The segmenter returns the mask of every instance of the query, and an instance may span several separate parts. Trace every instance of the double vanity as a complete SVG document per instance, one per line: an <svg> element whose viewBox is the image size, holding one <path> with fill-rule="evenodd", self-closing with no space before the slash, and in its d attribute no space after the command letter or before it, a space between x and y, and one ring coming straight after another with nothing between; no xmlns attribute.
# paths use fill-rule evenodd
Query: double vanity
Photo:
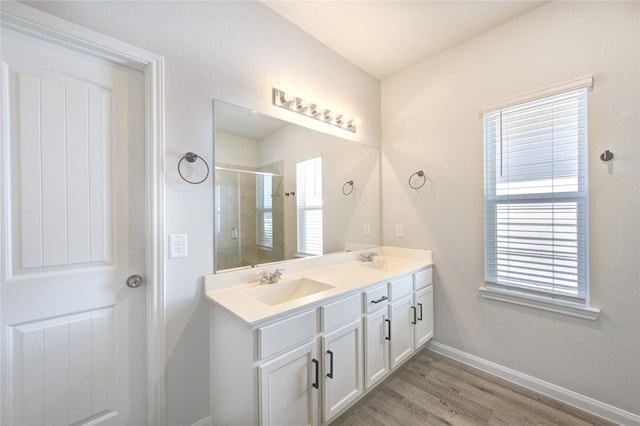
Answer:
<svg viewBox="0 0 640 426"><path fill-rule="evenodd" d="M371 256L371 251L358 251L290 261L273 266L239 270L205 277L205 295L211 302L211 397L212 425L307 425L328 424L421 348L433 335L433 313L432 256L430 251L380 247L374 250L377 255Z"/></svg>

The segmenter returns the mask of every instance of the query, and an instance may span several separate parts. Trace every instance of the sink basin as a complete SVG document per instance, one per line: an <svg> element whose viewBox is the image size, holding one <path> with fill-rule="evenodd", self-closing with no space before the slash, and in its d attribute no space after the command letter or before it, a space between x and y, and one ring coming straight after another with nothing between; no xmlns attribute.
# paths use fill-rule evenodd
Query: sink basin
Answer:
<svg viewBox="0 0 640 426"><path fill-rule="evenodd" d="M390 271L396 269L400 266L397 260L393 261L386 258L378 258L368 262L361 262L359 265L366 268L386 271Z"/></svg>
<svg viewBox="0 0 640 426"><path fill-rule="evenodd" d="M282 303L291 301L327 290L335 287L321 282L306 278L300 278L273 284L262 285L258 288L247 291L248 295L268 305L277 305Z"/></svg>

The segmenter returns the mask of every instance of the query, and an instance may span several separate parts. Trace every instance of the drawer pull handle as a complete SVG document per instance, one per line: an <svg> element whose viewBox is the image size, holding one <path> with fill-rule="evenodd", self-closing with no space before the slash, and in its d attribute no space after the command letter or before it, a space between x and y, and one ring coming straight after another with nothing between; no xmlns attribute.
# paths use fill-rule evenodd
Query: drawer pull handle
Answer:
<svg viewBox="0 0 640 426"><path fill-rule="evenodd" d="M423 307L422 303L418 303L419 309L419 315L418 320L423 321Z"/></svg>
<svg viewBox="0 0 640 426"><path fill-rule="evenodd" d="M314 359L312 359L312 363L316 364L315 365L315 382L311 384L313 385L311 386L318 390L319 386L318 384L319 382L319 364L318 360Z"/></svg>
<svg viewBox="0 0 640 426"><path fill-rule="evenodd" d="M326 350L327 354L329 354L330 358L330 371L331 372L327 373L327 377L331 378L329 379L333 379L333 369L334 355L332 351L330 350Z"/></svg>
<svg viewBox="0 0 640 426"><path fill-rule="evenodd" d="M417 308L414 306L411 307L411 308L413 311L413 322L412 320L411 324L416 325L417 323Z"/></svg>
<svg viewBox="0 0 640 426"><path fill-rule="evenodd" d="M381 296L379 299L373 300L370 302L375 304L380 303L388 299L387 296Z"/></svg>
<svg viewBox="0 0 640 426"><path fill-rule="evenodd" d="M385 338L385 339L390 341L391 339L391 320L387 319L385 319L385 321L387 324L388 337L387 335Z"/></svg>

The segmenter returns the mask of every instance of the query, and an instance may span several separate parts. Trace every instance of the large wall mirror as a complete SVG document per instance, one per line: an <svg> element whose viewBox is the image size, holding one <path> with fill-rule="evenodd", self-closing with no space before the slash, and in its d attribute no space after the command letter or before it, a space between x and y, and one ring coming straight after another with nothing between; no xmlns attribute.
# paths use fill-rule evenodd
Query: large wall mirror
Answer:
<svg viewBox="0 0 640 426"><path fill-rule="evenodd" d="M216 272L297 258L377 246L380 242L380 214L379 149L313 130L258 113L222 101L214 100L215 126L215 210L215 268Z"/></svg>

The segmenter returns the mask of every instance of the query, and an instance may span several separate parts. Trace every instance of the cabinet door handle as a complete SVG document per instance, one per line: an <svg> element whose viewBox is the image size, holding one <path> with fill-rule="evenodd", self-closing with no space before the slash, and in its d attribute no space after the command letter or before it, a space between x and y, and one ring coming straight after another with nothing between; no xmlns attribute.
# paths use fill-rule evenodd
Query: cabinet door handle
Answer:
<svg viewBox="0 0 640 426"><path fill-rule="evenodd" d="M332 351L330 350L326 350L327 354L329 354L330 358L330 364L329 373L327 373L327 377L328 377L331 379L333 379L333 371L334 355Z"/></svg>
<svg viewBox="0 0 640 426"><path fill-rule="evenodd" d="M387 324L388 337L387 335L385 338L385 339L390 341L391 339L391 320L387 319L385 319L385 321Z"/></svg>
<svg viewBox="0 0 640 426"><path fill-rule="evenodd" d="M370 302L375 304L380 303L388 299L388 297L386 296L381 296L379 299L373 300Z"/></svg>
<svg viewBox="0 0 640 426"><path fill-rule="evenodd" d="M422 321L423 319L423 307L422 303L418 303L419 309L419 316L418 320Z"/></svg>
<svg viewBox="0 0 640 426"><path fill-rule="evenodd" d="M412 320L411 324L416 325L417 323L417 308L414 306L411 307L411 308L413 311L413 322Z"/></svg>
<svg viewBox="0 0 640 426"><path fill-rule="evenodd" d="M313 385L311 386L318 390L319 386L319 364L318 360L314 359L312 359L312 363L316 364L315 365L315 382L311 384Z"/></svg>

